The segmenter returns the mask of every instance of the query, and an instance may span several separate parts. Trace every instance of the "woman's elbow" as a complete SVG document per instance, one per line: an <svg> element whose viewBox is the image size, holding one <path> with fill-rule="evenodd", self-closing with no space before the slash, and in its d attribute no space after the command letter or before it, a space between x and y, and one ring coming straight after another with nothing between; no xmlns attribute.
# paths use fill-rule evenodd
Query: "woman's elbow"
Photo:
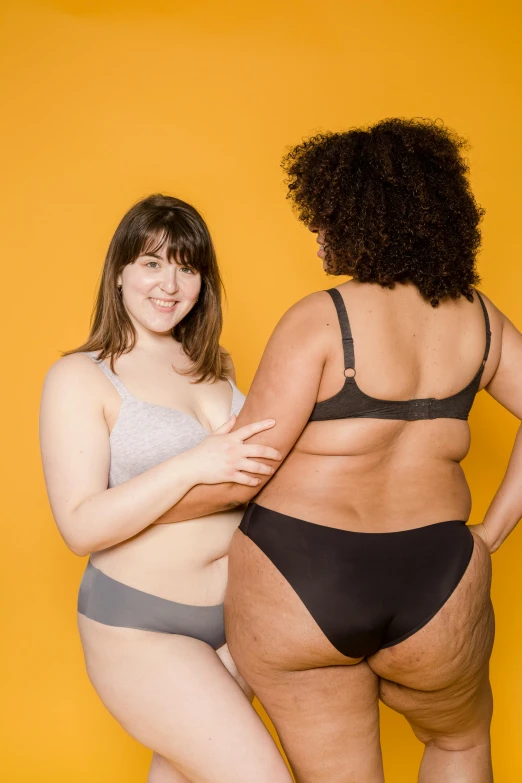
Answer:
<svg viewBox="0 0 522 783"><path fill-rule="evenodd" d="M239 484L235 484L231 490L229 496L229 508L234 508L246 505L255 497L264 485L263 483L255 487Z"/></svg>
<svg viewBox="0 0 522 783"><path fill-rule="evenodd" d="M80 557L84 557L89 555L97 549L95 542L88 540L85 536L81 535L76 531L59 526L61 536L69 550L74 554Z"/></svg>
<svg viewBox="0 0 522 783"><path fill-rule="evenodd" d="M87 546L80 543L74 542L65 538L64 539L65 543L69 550L74 554L80 557L84 557L91 554L92 550Z"/></svg>
<svg viewBox="0 0 522 783"><path fill-rule="evenodd" d="M80 557L84 557L89 555L95 550L93 546L84 541L77 540L68 536L62 535L65 543L70 551L74 554Z"/></svg>

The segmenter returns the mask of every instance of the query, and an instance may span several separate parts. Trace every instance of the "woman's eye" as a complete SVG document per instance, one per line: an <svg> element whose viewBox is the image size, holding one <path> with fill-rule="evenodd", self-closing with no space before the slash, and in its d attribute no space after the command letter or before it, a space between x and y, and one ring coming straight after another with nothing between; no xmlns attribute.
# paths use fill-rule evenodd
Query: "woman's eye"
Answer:
<svg viewBox="0 0 522 783"><path fill-rule="evenodd" d="M182 267L181 270L183 272L185 272L191 274L195 274L194 270L190 268L186 267Z"/></svg>
<svg viewBox="0 0 522 783"><path fill-rule="evenodd" d="M160 264L156 261L150 261L148 262L147 262L146 266L150 268L159 268Z"/></svg>

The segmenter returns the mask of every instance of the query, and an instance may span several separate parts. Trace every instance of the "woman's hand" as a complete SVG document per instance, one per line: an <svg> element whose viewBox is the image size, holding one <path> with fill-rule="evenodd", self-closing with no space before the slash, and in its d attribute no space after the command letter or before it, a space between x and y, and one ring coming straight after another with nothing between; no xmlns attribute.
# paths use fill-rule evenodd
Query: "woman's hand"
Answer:
<svg viewBox="0 0 522 783"><path fill-rule="evenodd" d="M281 461L282 455L276 449L258 444L243 443L254 435L271 428L275 425L275 420L269 419L252 423L231 432L237 417L233 415L229 420L198 445L185 454L191 461L191 466L198 481L193 483L216 484L231 482L254 487L261 483L261 479L249 474L270 476L275 472L275 468L258 461L259 458Z"/></svg>

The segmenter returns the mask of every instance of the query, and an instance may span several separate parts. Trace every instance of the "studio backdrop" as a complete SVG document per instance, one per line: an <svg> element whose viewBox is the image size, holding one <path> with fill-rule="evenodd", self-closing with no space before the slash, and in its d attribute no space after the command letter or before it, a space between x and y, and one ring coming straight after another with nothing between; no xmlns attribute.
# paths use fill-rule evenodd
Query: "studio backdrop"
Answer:
<svg viewBox="0 0 522 783"><path fill-rule="evenodd" d="M108 242L121 216L135 201L152 192L172 194L192 203L204 214L214 238L228 296L223 343L234 357L241 389L247 391L268 336L284 310L307 293L335 284L323 274L313 240L286 203L280 160L288 146L317 131L345 129L391 116L439 118L469 140L472 183L479 203L486 208L479 266L483 290L522 329L521 151L522 103L522 8L518 2L481 0L269 0L246 2L227 0L2 0L0 7L0 55L2 66L1 173L3 189L1 244L3 533L1 550L2 658L0 783L138 783L145 780L150 754L125 734L103 707L86 676L76 625L76 595L85 562L68 551L56 530L47 502L39 458L37 428L39 400L44 373L63 351L79 345L86 338L94 295ZM522 530L517 530L493 558L497 638L491 666L494 693L493 756L498 783L517 783L522 777ZM479 523L502 476L518 423L482 392L471 415L472 449L464 464L473 495L472 521ZM422 748L403 719L382 708L382 738L388 783L414 783Z"/></svg>

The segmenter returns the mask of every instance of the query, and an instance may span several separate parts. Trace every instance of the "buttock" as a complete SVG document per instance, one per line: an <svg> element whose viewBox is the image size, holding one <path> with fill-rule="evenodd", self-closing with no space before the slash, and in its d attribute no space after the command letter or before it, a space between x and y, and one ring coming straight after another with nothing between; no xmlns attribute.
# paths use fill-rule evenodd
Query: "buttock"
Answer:
<svg viewBox="0 0 522 783"><path fill-rule="evenodd" d="M83 615L102 624L115 627L131 628L159 633L183 635L204 641L215 649L222 647L225 643L224 616L223 603L211 606L196 606L168 600L137 589L109 577L89 562L81 582L78 599L78 612Z"/></svg>
<svg viewBox="0 0 522 783"><path fill-rule="evenodd" d="M451 520L413 529L388 533L364 533L341 530L312 523L267 509L254 503L248 506L239 529L261 550L291 587L331 645L345 657L357 659L373 655L380 650L396 645L413 635L430 621L446 603L462 579L473 554L474 539L464 520Z"/></svg>

